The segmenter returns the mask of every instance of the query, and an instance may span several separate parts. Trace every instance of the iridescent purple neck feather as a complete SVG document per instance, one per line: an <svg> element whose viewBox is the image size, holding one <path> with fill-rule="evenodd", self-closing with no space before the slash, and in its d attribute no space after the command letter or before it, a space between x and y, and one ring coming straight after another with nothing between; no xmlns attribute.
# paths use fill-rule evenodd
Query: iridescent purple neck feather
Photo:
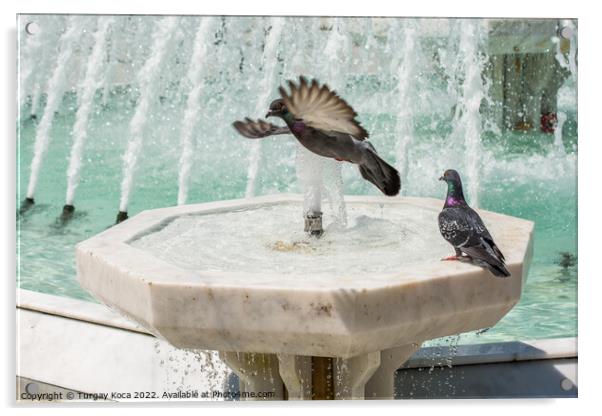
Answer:
<svg viewBox="0 0 602 416"><path fill-rule="evenodd" d="M290 124L290 129L295 133L302 133L305 128L305 124L301 121L294 121L294 122Z"/></svg>
<svg viewBox="0 0 602 416"><path fill-rule="evenodd" d="M463 205L467 205L463 193L462 185L460 181L447 181L448 186L448 190L445 202L445 207L454 207Z"/></svg>

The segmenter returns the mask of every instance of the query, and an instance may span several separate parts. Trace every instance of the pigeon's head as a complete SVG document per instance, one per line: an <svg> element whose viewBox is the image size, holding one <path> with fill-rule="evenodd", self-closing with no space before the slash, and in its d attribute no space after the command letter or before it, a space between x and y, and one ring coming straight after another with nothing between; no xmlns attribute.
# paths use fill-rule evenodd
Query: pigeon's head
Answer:
<svg viewBox="0 0 602 416"><path fill-rule="evenodd" d="M271 102L268 113L266 114L266 118L272 116L282 117L289 112L283 100L281 99L277 99Z"/></svg>
<svg viewBox="0 0 602 416"><path fill-rule="evenodd" d="M456 170L450 169L445 171L443 175L438 179L446 182L449 190L458 190L460 193L462 190L462 184L459 173Z"/></svg>
<svg viewBox="0 0 602 416"><path fill-rule="evenodd" d="M463 189L462 188L462 184L459 173L453 169L449 169L444 172L443 176L438 179L447 182L448 192L448 197L451 196L453 200L460 201L464 201Z"/></svg>
<svg viewBox="0 0 602 416"><path fill-rule="evenodd" d="M461 180L459 175L458 172L452 169L450 169L445 171L443 175L439 178L439 180L454 184L461 184Z"/></svg>

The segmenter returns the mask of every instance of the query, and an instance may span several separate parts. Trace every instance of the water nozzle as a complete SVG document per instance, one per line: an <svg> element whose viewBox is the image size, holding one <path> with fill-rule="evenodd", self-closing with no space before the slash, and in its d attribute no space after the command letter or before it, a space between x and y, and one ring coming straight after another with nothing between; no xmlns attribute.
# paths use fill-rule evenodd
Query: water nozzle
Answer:
<svg viewBox="0 0 602 416"><path fill-rule="evenodd" d="M119 223L124 221L128 219L129 218L128 215L127 211L119 211L117 214L117 219L115 220L115 224L119 224Z"/></svg>
<svg viewBox="0 0 602 416"><path fill-rule="evenodd" d="M323 234L322 221L322 212L310 212L305 215L305 224L304 231L309 233L312 236L319 237Z"/></svg>
<svg viewBox="0 0 602 416"><path fill-rule="evenodd" d="M128 219L129 218L127 212L123 211L119 211L116 218L116 223L114 224L118 224Z"/></svg>
<svg viewBox="0 0 602 416"><path fill-rule="evenodd" d="M66 204L63 208L60 218L61 222L65 222L69 220L73 217L74 211L75 210L74 206L70 204Z"/></svg>
<svg viewBox="0 0 602 416"><path fill-rule="evenodd" d="M18 212L19 214L23 214L24 213L28 210L34 206L35 202L33 198L34 197L26 197L24 201L22 202Z"/></svg>

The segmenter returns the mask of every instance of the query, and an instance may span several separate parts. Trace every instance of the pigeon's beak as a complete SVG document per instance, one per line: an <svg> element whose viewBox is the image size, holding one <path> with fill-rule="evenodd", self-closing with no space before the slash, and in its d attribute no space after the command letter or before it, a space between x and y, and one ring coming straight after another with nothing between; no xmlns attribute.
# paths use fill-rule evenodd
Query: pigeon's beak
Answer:
<svg viewBox="0 0 602 416"><path fill-rule="evenodd" d="M442 175L439 179L439 181L444 181L445 179Z"/></svg>
<svg viewBox="0 0 602 416"><path fill-rule="evenodd" d="M267 112L265 117L267 118L274 115L272 111L271 110Z"/></svg>

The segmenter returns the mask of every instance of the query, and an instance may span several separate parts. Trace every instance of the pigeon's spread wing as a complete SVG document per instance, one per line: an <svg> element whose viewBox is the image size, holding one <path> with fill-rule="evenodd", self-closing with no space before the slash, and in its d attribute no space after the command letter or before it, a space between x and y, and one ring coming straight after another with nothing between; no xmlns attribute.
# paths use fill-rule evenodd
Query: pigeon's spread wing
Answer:
<svg viewBox="0 0 602 416"><path fill-rule="evenodd" d="M272 124L260 119L256 121L246 117L244 121L234 121L233 126L242 136L253 139L260 138L272 135L285 134L291 133L288 127L280 127Z"/></svg>
<svg viewBox="0 0 602 416"><path fill-rule="evenodd" d="M288 110L298 119L302 120L309 126L322 131L332 131L350 134L357 139L362 140L368 137L368 133L355 118L357 114L349 104L337 95L335 91L331 91L327 85L319 86L316 80L312 80L310 85L304 77L300 77L300 82L298 86L292 81L288 82L291 91L288 94L282 86L279 90L282 98Z"/></svg>

